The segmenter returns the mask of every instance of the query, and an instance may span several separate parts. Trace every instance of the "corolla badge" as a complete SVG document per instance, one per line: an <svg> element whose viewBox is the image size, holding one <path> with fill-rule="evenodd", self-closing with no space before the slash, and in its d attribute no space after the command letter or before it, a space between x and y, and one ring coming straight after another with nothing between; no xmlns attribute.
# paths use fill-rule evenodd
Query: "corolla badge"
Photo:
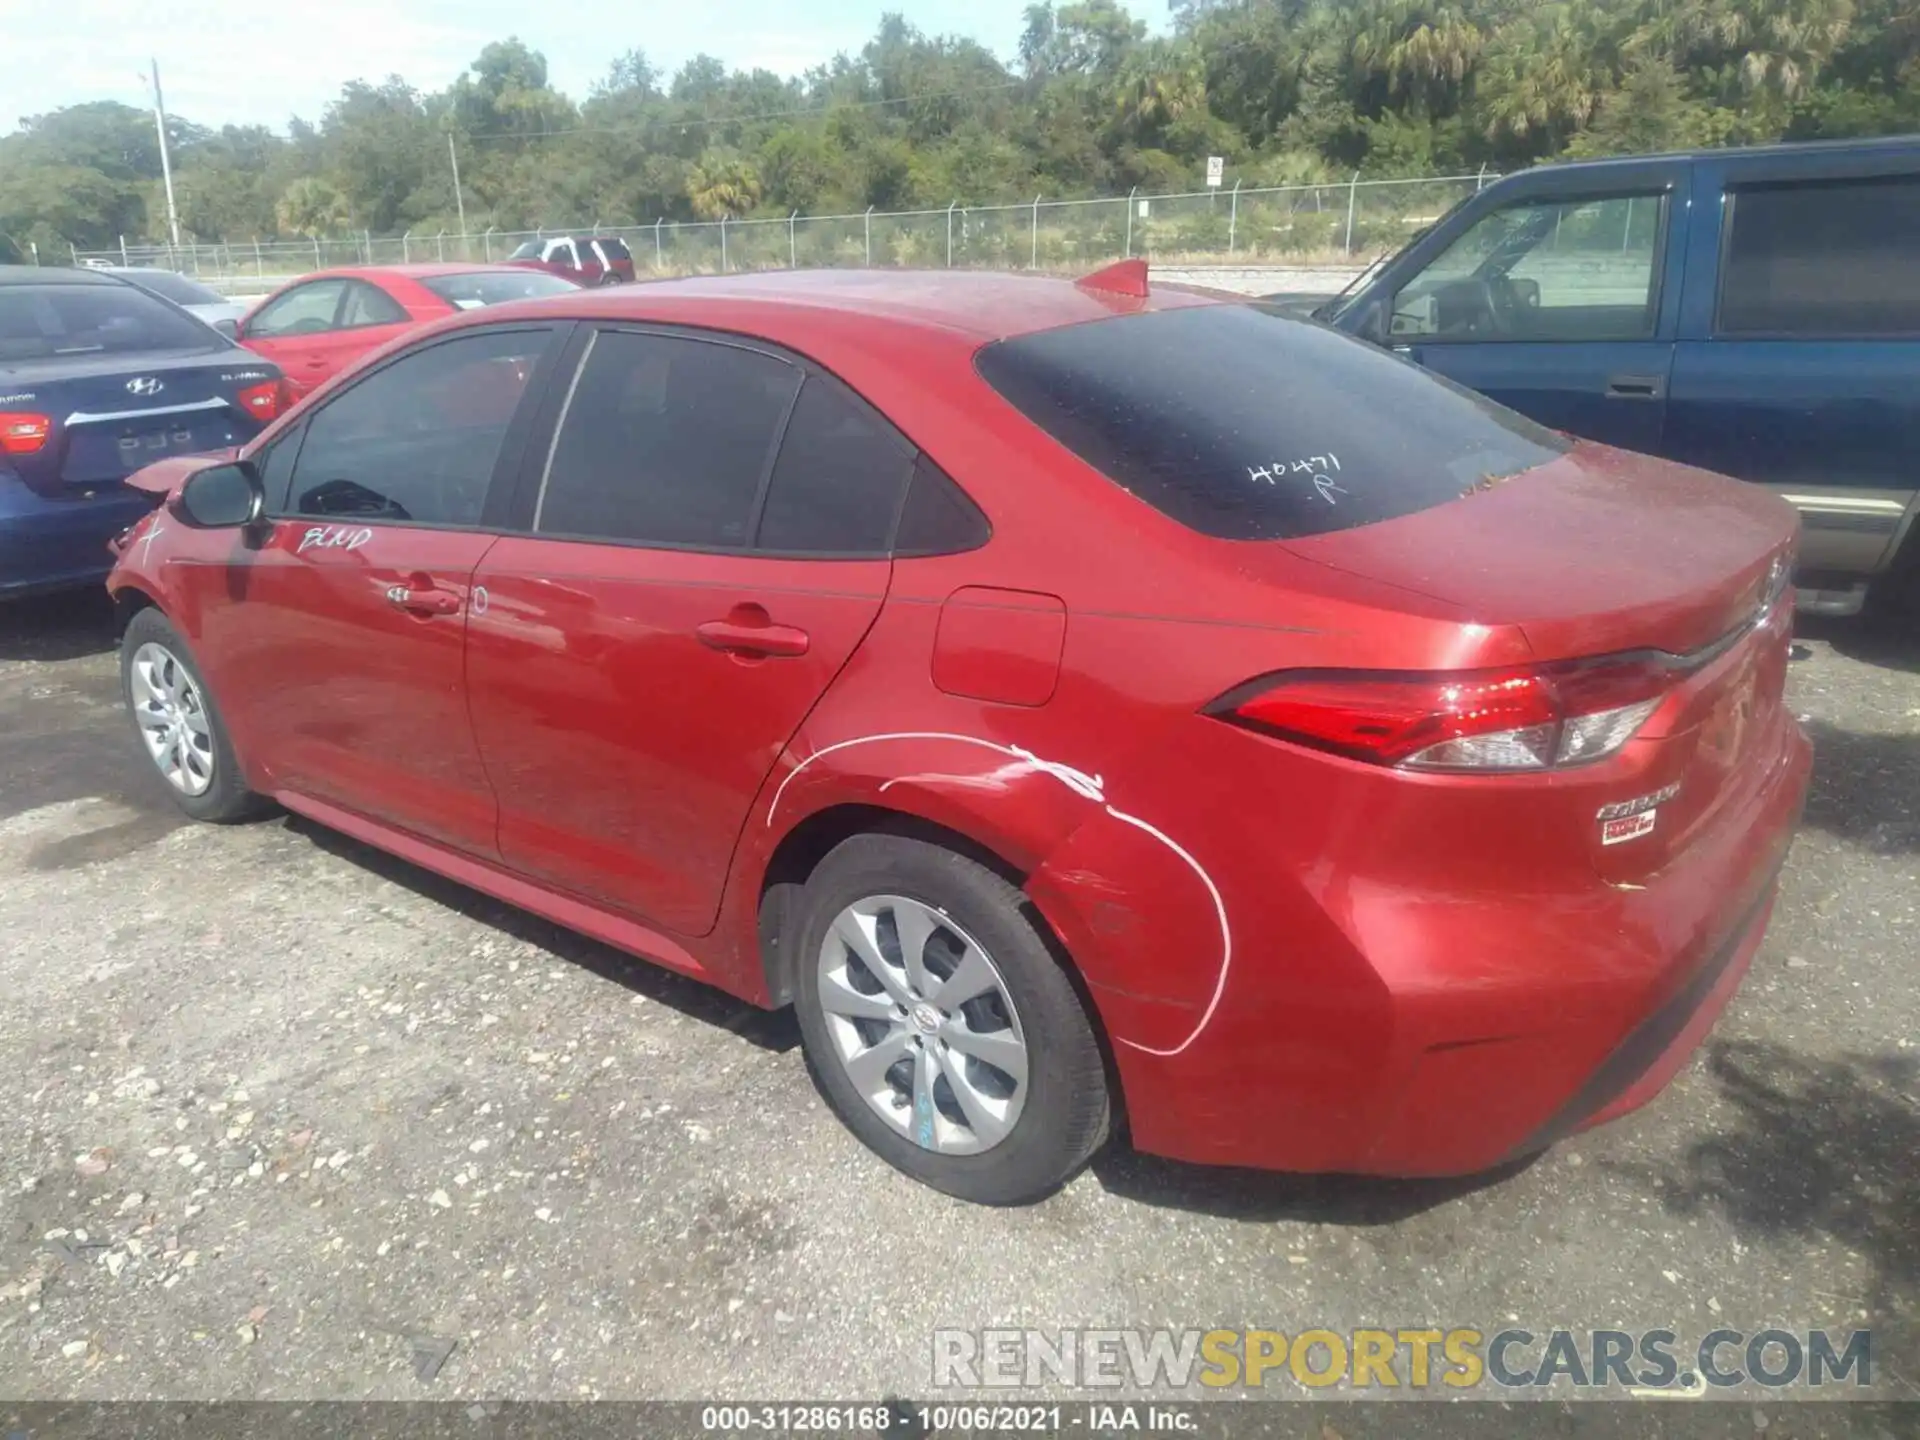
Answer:
<svg viewBox="0 0 1920 1440"><path fill-rule="evenodd" d="M164 382L156 377L137 377L126 382L125 389L136 396L152 396L164 389Z"/></svg>

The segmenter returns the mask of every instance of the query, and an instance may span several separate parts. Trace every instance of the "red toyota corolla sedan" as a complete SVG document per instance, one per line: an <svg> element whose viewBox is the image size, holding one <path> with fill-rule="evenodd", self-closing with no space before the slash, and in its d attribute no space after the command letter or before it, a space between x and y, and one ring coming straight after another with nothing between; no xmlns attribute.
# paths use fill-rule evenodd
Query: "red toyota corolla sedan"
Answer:
<svg viewBox="0 0 1920 1440"><path fill-rule="evenodd" d="M236 337L242 345L281 366L290 395L299 399L363 356L422 323L493 304L566 293L578 286L560 276L515 266L452 263L357 267L327 270L304 276L270 295L238 323Z"/></svg>
<svg viewBox="0 0 1920 1440"><path fill-rule="evenodd" d="M223 462L167 461L133 479L167 502L126 537L110 585L124 619L123 674L138 740L190 815L233 821L271 802L763 1006L795 1005L820 1089L847 1124L886 1160L943 1191L991 1203L1034 1198L1073 1174L1123 1118L1137 1148L1193 1162L1424 1176L1488 1168L1643 1103L1671 1077L1728 1000L1760 942L1808 779L1810 748L1784 705L1794 513L1760 489L1555 435L1359 340L1197 293L1148 286L1138 265L1080 282L958 273L790 272L584 292L455 317L384 350Z"/></svg>

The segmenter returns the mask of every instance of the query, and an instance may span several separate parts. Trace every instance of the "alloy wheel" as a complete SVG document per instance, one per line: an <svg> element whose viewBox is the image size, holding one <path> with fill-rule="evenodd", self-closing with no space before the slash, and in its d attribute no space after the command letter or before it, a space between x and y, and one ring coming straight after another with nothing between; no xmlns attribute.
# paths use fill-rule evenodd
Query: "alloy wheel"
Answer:
<svg viewBox="0 0 1920 1440"><path fill-rule="evenodd" d="M897 895L876 895L848 905L832 922L818 956L819 995L835 1057L866 1103L896 1130L925 1150L954 1155L979 1154L1002 1142L1017 1124L1028 1093L1029 1054L1021 1023L1002 975L986 951L945 913L920 901Z"/></svg>
<svg viewBox="0 0 1920 1440"><path fill-rule="evenodd" d="M170 784L187 796L203 795L214 781L215 753L210 719L198 686L179 658L164 646L151 642L142 644L135 653L130 674L131 703L143 739L154 763Z"/></svg>

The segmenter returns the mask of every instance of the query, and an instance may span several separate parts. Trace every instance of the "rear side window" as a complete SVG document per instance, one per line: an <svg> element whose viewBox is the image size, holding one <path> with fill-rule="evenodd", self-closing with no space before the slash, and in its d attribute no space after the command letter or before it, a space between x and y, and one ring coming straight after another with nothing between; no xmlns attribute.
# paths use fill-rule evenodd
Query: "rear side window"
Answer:
<svg viewBox="0 0 1920 1440"><path fill-rule="evenodd" d="M966 494L924 454L916 461L894 542L894 554L899 558L961 553L983 546L991 536L990 524Z"/></svg>
<svg viewBox="0 0 1920 1440"><path fill-rule="evenodd" d="M608 237L597 241L604 255L611 261L626 261L632 259L631 254L624 242L618 238Z"/></svg>
<svg viewBox="0 0 1920 1440"><path fill-rule="evenodd" d="M0 363L25 363L106 355L170 351L202 353L225 348L227 344L194 318L135 286L118 282L109 284L31 284L0 287Z"/></svg>
<svg viewBox="0 0 1920 1440"><path fill-rule="evenodd" d="M995 343L981 350L976 364L983 378L1026 416L1083 460L1156 509L1200 533L1225 539L1282 539L1356 527L1435 507L1486 483L1542 464L1568 449L1568 442L1516 414L1363 341L1247 306L1207 305L1070 326Z"/></svg>
<svg viewBox="0 0 1920 1440"><path fill-rule="evenodd" d="M1723 334L1830 335L1920 334L1920 181L1920 177L1906 177L1743 188L1734 192L1728 240L1724 254L1718 328Z"/></svg>
<svg viewBox="0 0 1920 1440"><path fill-rule="evenodd" d="M816 374L806 380L788 425L770 482L757 540L758 549L785 552L857 554L886 554L915 452L885 419L834 381Z"/></svg>
<svg viewBox="0 0 1920 1440"><path fill-rule="evenodd" d="M680 548L741 549L748 547L753 510L780 431L802 377L796 367L766 354L732 345L632 332L598 332L573 383L552 447L533 527L540 533Z"/></svg>

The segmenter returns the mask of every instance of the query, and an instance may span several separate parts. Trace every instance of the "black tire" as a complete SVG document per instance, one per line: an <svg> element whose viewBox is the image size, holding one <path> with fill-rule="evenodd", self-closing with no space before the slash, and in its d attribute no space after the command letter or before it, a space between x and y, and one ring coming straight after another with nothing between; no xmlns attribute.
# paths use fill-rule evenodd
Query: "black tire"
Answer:
<svg viewBox="0 0 1920 1440"><path fill-rule="evenodd" d="M614 271L604 271L597 284L602 287L618 285L625 283L624 277Z"/></svg>
<svg viewBox="0 0 1920 1440"><path fill-rule="evenodd" d="M1109 1094L1101 1050L1077 991L1026 913L1022 893L986 866L939 845L901 835L865 834L845 840L822 860L803 887L793 956L795 1001L807 1058L821 1092L845 1124L871 1149L902 1172L946 1194L988 1205L1014 1205L1041 1199L1072 1177L1103 1144L1110 1128ZM850 1079L831 1034L821 997L820 954L835 920L850 904L878 896L904 897L939 910L987 953L1013 1006L1026 1048L1028 1073L1024 1101L1010 1131L988 1149L963 1156L926 1149L882 1118Z"/></svg>
<svg viewBox="0 0 1920 1440"><path fill-rule="evenodd" d="M150 607L139 611L129 623L121 641L120 660L122 688L140 756L181 809L194 819L216 823L233 823L255 818L271 808L267 801L247 788L219 707L187 644L159 609ZM159 646L190 678L211 743L211 777L204 790L193 794L169 780L148 747L140 718L135 673L136 658L145 646Z"/></svg>

